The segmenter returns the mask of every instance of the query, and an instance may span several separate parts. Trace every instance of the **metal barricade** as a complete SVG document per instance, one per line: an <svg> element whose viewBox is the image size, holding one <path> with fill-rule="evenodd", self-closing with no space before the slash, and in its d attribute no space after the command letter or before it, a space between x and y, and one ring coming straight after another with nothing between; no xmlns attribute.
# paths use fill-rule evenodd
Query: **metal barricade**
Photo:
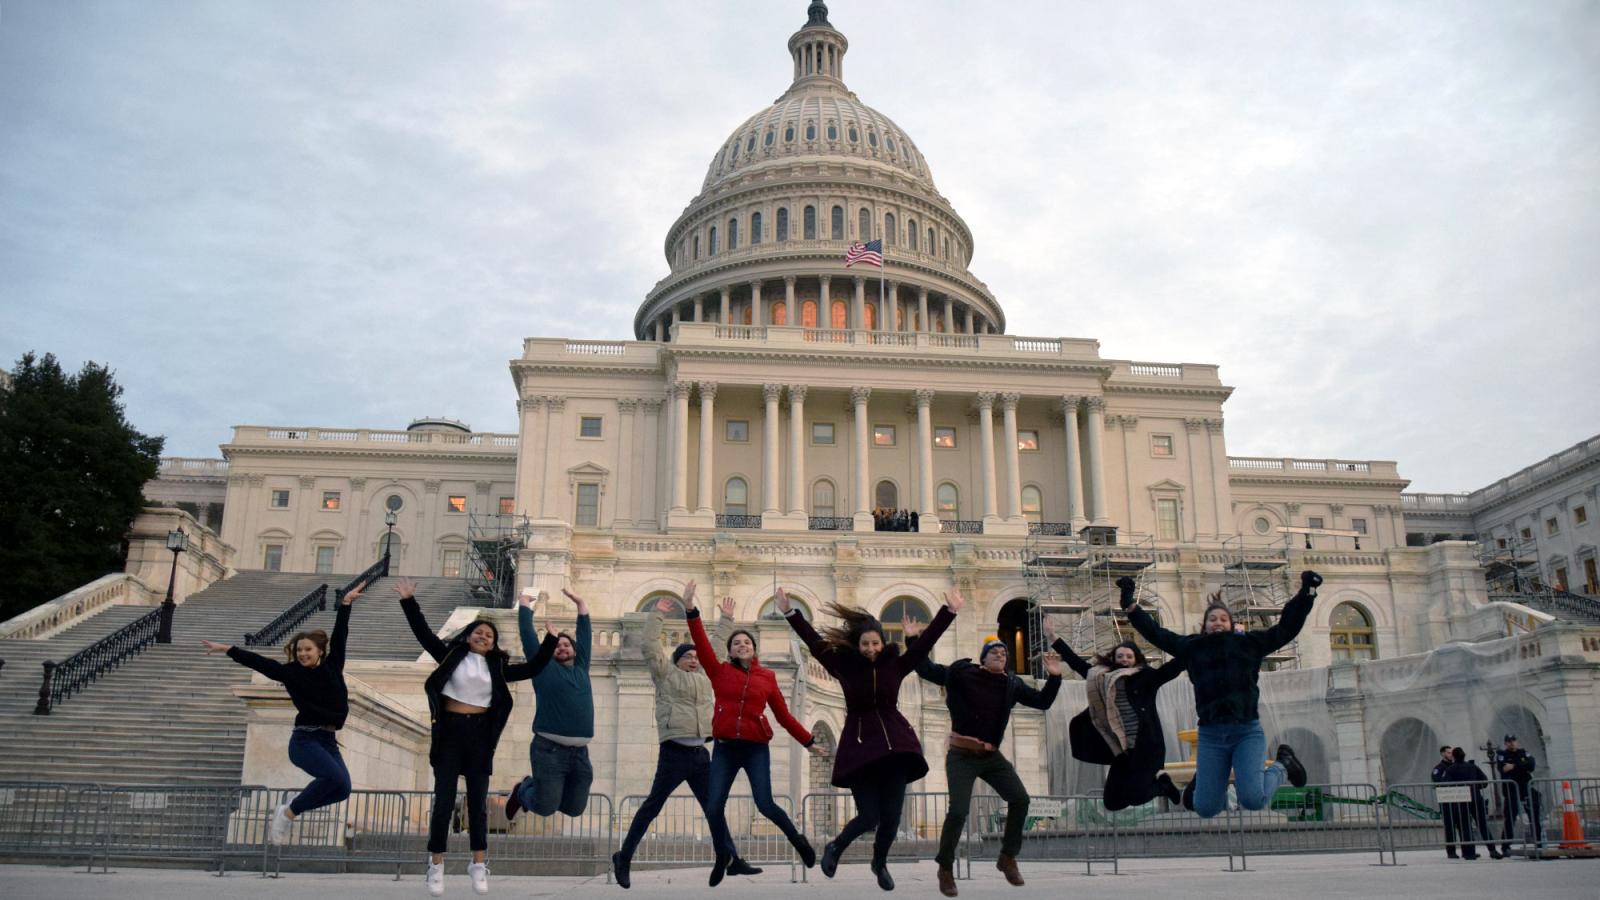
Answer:
<svg viewBox="0 0 1600 900"><path fill-rule="evenodd" d="M1388 790L1375 799L1382 811L1386 844L1392 860L1399 851L1435 849L1465 852L1466 845L1486 849L1522 845L1521 838L1504 836L1504 817L1500 804L1505 795L1503 788L1507 784L1515 791L1514 783L1494 781L1409 783L1390 784ZM1453 816L1450 829L1446 827L1446 819Z"/></svg>
<svg viewBox="0 0 1600 900"><path fill-rule="evenodd" d="M1021 845L1016 857L1022 861L1081 862L1085 867L1085 874L1092 875L1094 863L1110 863L1114 873L1118 865L1114 828L1117 814L1106 812L1100 798L1075 795L1039 795L1030 797L1027 813L1021 825ZM967 849L969 877L973 860L998 860L1007 828L1011 823L1009 804L994 794L974 795L967 823Z"/></svg>
<svg viewBox="0 0 1600 900"><path fill-rule="evenodd" d="M412 798L400 791L354 791L345 801L298 815L284 844L274 845L267 841L268 822L279 804L289 802L299 791L294 789L259 789L244 797L240 809L230 823L228 847L247 846L260 856L262 874L278 877L286 860L302 864L296 868L323 869L342 873L354 871L369 872L393 868L397 879L406 863L418 868L425 848L412 816Z"/></svg>
<svg viewBox="0 0 1600 900"><path fill-rule="evenodd" d="M190 861L223 871L230 855L244 855L247 845L229 845L230 827L235 815L258 788L242 787L149 785L145 786L96 786L83 789L79 796L79 814L88 818L88 828L80 828L77 833L89 836L91 870L97 861L103 870L108 870L112 860L137 860Z"/></svg>
<svg viewBox="0 0 1600 900"><path fill-rule="evenodd" d="M1375 786L1363 783L1279 787L1266 807L1260 810L1237 809L1233 811L1237 837L1236 846L1245 866L1250 855L1309 853L1369 852L1378 854L1378 865L1389 865L1386 856L1385 824Z"/></svg>
<svg viewBox="0 0 1600 900"><path fill-rule="evenodd" d="M37 862L67 862L87 858L90 852L89 834L83 830L90 824L80 813L82 806L81 793L90 786L75 784L45 783L9 783L0 783L0 857Z"/></svg>
<svg viewBox="0 0 1600 900"><path fill-rule="evenodd" d="M692 795L675 795L667 798L660 811L646 829L632 859L633 867L711 866L715 856L707 821L697 799ZM795 851L779 828L760 813L750 795L732 795L727 800L726 817L730 832L741 857L755 865L791 865L796 858ZM615 827L616 838L620 845L647 795L628 795L619 804ZM789 796L775 795L774 801L792 816L792 806Z"/></svg>
<svg viewBox="0 0 1600 900"><path fill-rule="evenodd" d="M1531 781L1531 795L1519 810L1518 824L1525 823L1524 836L1530 848L1536 848L1540 855L1600 856L1600 778L1542 778ZM1571 826L1577 830L1569 836L1565 798L1569 790L1573 801ZM1530 814L1530 806L1537 811L1537 820Z"/></svg>
<svg viewBox="0 0 1600 900"><path fill-rule="evenodd" d="M896 839L889 860L912 861L931 859L936 856L949 801L948 794L943 792L907 792ZM812 792L803 797L799 827L819 852L856 814L852 795L847 792ZM873 835L869 833L854 841L841 858L841 864L871 861ZM957 855L952 868L957 877L970 877L970 861L966 856L967 847L965 839L957 844ZM802 868L798 870L799 881L808 881L808 873Z"/></svg>

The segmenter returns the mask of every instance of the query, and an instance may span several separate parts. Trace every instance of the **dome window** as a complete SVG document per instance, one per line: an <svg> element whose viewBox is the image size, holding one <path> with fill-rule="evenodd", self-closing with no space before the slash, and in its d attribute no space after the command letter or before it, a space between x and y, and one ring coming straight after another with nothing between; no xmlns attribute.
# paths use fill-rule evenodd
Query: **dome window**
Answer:
<svg viewBox="0 0 1600 900"><path fill-rule="evenodd" d="M876 148L878 145L878 140L877 136L874 132L868 131L868 142L871 147Z"/></svg>
<svg viewBox="0 0 1600 900"><path fill-rule="evenodd" d="M830 141L836 141L838 138L838 131L835 125L830 123L827 128L827 139Z"/></svg>
<svg viewBox="0 0 1600 900"><path fill-rule="evenodd" d="M859 135L857 129L853 126L849 128L848 133L849 141L853 143L857 142L859 139Z"/></svg>
<svg viewBox="0 0 1600 900"><path fill-rule="evenodd" d="M803 239L808 240L817 240L817 215L815 207L809 205L804 208L803 221Z"/></svg>
<svg viewBox="0 0 1600 900"><path fill-rule="evenodd" d="M887 150L891 153L896 153L896 147L895 142L892 136L890 136L885 138Z"/></svg>
<svg viewBox="0 0 1600 900"><path fill-rule="evenodd" d="M746 148L747 153L755 151L756 137L753 134L748 137Z"/></svg>
<svg viewBox="0 0 1600 900"><path fill-rule="evenodd" d="M844 241L845 217L844 208L840 206L834 206L831 211L830 220L830 228L831 240Z"/></svg>
<svg viewBox="0 0 1600 900"><path fill-rule="evenodd" d="M816 127L813 123L806 126L806 131L805 135L807 141L812 141L816 139Z"/></svg>
<svg viewBox="0 0 1600 900"><path fill-rule="evenodd" d="M764 145L769 147L774 143L775 137L775 133L770 129L766 134L764 140Z"/></svg>
<svg viewBox="0 0 1600 900"><path fill-rule="evenodd" d="M795 138L795 128L791 125L786 128L784 135L784 141L787 143L792 143Z"/></svg>
<svg viewBox="0 0 1600 900"><path fill-rule="evenodd" d="M737 140L731 145L729 158L731 162L737 160L739 152L739 146Z"/></svg>
<svg viewBox="0 0 1600 900"><path fill-rule="evenodd" d="M776 215L776 240L781 242L789 240L789 211L785 208L778 208Z"/></svg>

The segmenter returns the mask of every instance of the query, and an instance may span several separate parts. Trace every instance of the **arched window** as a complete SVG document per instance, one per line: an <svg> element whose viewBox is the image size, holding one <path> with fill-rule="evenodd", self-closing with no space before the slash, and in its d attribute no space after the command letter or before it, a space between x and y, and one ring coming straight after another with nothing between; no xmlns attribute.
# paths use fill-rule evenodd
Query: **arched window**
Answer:
<svg viewBox="0 0 1600 900"><path fill-rule="evenodd" d="M753 152L756 142L755 134L751 134L748 138L746 146L746 153Z"/></svg>
<svg viewBox="0 0 1600 900"><path fill-rule="evenodd" d="M726 482L724 494L724 515L746 515L748 507L748 487L746 481L739 477L733 477Z"/></svg>
<svg viewBox="0 0 1600 900"><path fill-rule="evenodd" d="M1043 522L1042 511L1042 496L1038 487L1030 485L1023 487L1021 493L1022 512L1025 519L1030 523L1037 524Z"/></svg>
<svg viewBox="0 0 1600 900"><path fill-rule="evenodd" d="M816 127L814 123L808 123L805 130L805 139L808 141L814 141L816 138Z"/></svg>
<svg viewBox="0 0 1600 900"><path fill-rule="evenodd" d="M864 242L870 240L871 230L871 218L870 211L866 208L862 208L859 212L859 226L858 238Z"/></svg>
<svg viewBox="0 0 1600 900"><path fill-rule="evenodd" d="M903 596L890 600L878 617L884 627L885 639L904 642L902 620L908 618L915 622L927 623L931 622L932 616L924 603L915 597Z"/></svg>
<svg viewBox="0 0 1600 900"><path fill-rule="evenodd" d="M795 130L793 124L787 126L784 133L784 140L787 144L793 142L795 138Z"/></svg>
<svg viewBox="0 0 1600 900"><path fill-rule="evenodd" d="M757 616L758 620L771 620L782 619L783 615L778 611L775 596L764 603ZM805 620L812 621L813 617L812 611L807 603L791 592L789 596L793 607L797 609Z"/></svg>
<svg viewBox="0 0 1600 900"><path fill-rule="evenodd" d="M683 619L685 610L681 598L668 591L657 591L651 593L641 600L637 607L637 612L646 612L657 611L656 607L660 600L665 599L672 601L676 608L676 612L668 615Z"/></svg>
<svg viewBox="0 0 1600 900"><path fill-rule="evenodd" d="M805 328L818 328L818 303L814 300L807 300L802 302L801 307L801 326Z"/></svg>
<svg viewBox="0 0 1600 900"><path fill-rule="evenodd" d="M877 326L876 306L870 301L864 305L864 316L865 318L863 326L866 330L875 330Z"/></svg>
<svg viewBox="0 0 1600 900"><path fill-rule="evenodd" d="M820 479L813 484L812 491L812 498L811 515L817 517L833 517L835 513L835 487L832 481L827 479Z"/></svg>
<svg viewBox="0 0 1600 900"><path fill-rule="evenodd" d="M1030 661L1028 657L1030 630L1030 617L1028 611L1028 600L1023 597L1009 601L1002 606L997 616L998 636L1007 648L1007 670L1021 674L1028 674Z"/></svg>
<svg viewBox="0 0 1600 900"><path fill-rule="evenodd" d="M769 147L774 143L775 137L775 133L769 128L764 138L764 145Z"/></svg>
<svg viewBox="0 0 1600 900"><path fill-rule="evenodd" d="M1340 604L1332 611L1329 622L1330 647L1334 661L1352 661L1376 659L1376 651L1372 621L1365 611L1355 604L1346 602Z"/></svg>
<svg viewBox="0 0 1600 900"><path fill-rule="evenodd" d="M849 327L848 322L848 313L846 304L841 300L835 300L831 302L830 317L830 327L833 329L845 329Z"/></svg>
<svg viewBox="0 0 1600 900"><path fill-rule="evenodd" d="M932 227L928 227L926 234L926 251L930 254L934 253L936 246L935 231Z"/></svg>
<svg viewBox="0 0 1600 900"><path fill-rule="evenodd" d="M885 247L895 246L896 228L896 223L895 216L891 213L886 213L884 221L884 231L883 238Z"/></svg>
<svg viewBox="0 0 1600 900"><path fill-rule="evenodd" d="M738 230L739 222L737 218L730 218L728 221L728 249L731 251L737 249L739 240Z"/></svg>
<svg viewBox="0 0 1600 900"><path fill-rule="evenodd" d="M388 532L379 540L379 557L387 555L394 559L398 559L401 554L402 543L400 535Z"/></svg>
<svg viewBox="0 0 1600 900"><path fill-rule="evenodd" d="M773 303L770 309L771 324L775 326L782 326L787 325L787 306L783 303Z"/></svg>
<svg viewBox="0 0 1600 900"><path fill-rule="evenodd" d="M915 219L908 219L907 228L908 226L908 249L914 251L918 250L918 228Z"/></svg>
<svg viewBox="0 0 1600 900"><path fill-rule="evenodd" d="M699 260L700 255L700 238L697 233L693 238L693 259Z"/></svg>
<svg viewBox="0 0 1600 900"><path fill-rule="evenodd" d="M830 219L831 233L831 239L836 240L844 240L844 209L840 206L834 206L831 211Z"/></svg>
<svg viewBox="0 0 1600 900"><path fill-rule="evenodd" d="M848 128L848 137L850 142L854 143L859 140L859 134L855 126L853 125Z"/></svg>
<svg viewBox="0 0 1600 900"><path fill-rule="evenodd" d="M941 520L956 520L960 518L959 501L959 489L952 483L946 482L939 485L936 492L937 514Z"/></svg>
<svg viewBox="0 0 1600 900"><path fill-rule="evenodd" d="M895 510L899 509L897 487L893 481L885 479L877 483L874 494L876 507L885 510Z"/></svg>
<svg viewBox="0 0 1600 900"><path fill-rule="evenodd" d="M897 148L893 136L886 136L885 140L887 149L891 154L895 153Z"/></svg>
<svg viewBox="0 0 1600 900"><path fill-rule="evenodd" d="M943 241L943 255L944 259L949 260L951 256L950 251L950 242L947 236Z"/></svg>
<svg viewBox="0 0 1600 900"><path fill-rule="evenodd" d="M751 214L750 235L750 242L752 245L761 243L763 232L763 222L762 213L758 211Z"/></svg>
<svg viewBox="0 0 1600 900"><path fill-rule="evenodd" d="M788 241L789 237L789 214L787 208L778 208L776 215L776 240L780 242Z"/></svg>
<svg viewBox="0 0 1600 900"><path fill-rule="evenodd" d="M878 141L876 133L869 130L868 135L868 142L871 147L876 148L878 145Z"/></svg>
<svg viewBox="0 0 1600 900"><path fill-rule="evenodd" d="M836 125L829 123L826 130L828 141L836 141L838 138L838 133Z"/></svg>
<svg viewBox="0 0 1600 900"><path fill-rule="evenodd" d="M718 234L716 226L712 226L709 231L708 244L708 255L713 256L718 252Z"/></svg>
<svg viewBox="0 0 1600 900"><path fill-rule="evenodd" d="M815 207L809 205L804 208L803 225L803 239L808 240L815 240L817 237L817 228L816 211Z"/></svg>

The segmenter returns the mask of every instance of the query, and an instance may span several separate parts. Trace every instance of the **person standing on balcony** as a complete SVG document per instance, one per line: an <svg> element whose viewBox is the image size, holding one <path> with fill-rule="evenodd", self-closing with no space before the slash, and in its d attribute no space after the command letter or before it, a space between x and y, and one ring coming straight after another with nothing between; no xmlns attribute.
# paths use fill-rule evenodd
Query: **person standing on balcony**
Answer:
<svg viewBox="0 0 1600 900"><path fill-rule="evenodd" d="M641 636L641 651L647 662L655 688L655 713L659 745L658 763L651 790L633 818L620 849L611 857L617 883L625 889L631 886L630 868L632 857L647 828L660 813L670 795L685 781L710 821L710 754L705 746L712 741L715 697L711 683L702 675L697 651L692 643L680 643L670 654L659 644L663 617L681 610L678 602L664 596L647 616ZM733 600L727 597L723 602L716 637L726 643L733 631ZM757 875L762 871L734 854L726 873L736 875ZM733 847L735 843L725 827L712 837L714 846Z"/></svg>
<svg viewBox="0 0 1600 900"><path fill-rule="evenodd" d="M286 662L280 663L236 646L203 640L206 654L223 653L236 662L283 684L297 712L287 751L290 762L313 777L313 781L290 802L277 806L269 821L268 839L271 844L283 844L289 837L294 821L304 813L341 802L351 794L351 778L341 755L336 735L348 717L348 695L343 669L352 603L363 593L360 587L345 593L339 600L332 637L320 629L297 632L284 647Z"/></svg>
<svg viewBox="0 0 1600 900"><path fill-rule="evenodd" d="M945 687L945 701L952 721L945 761L950 798L936 858L941 894L953 898L958 892L953 872L956 850L969 814L973 787L979 778L992 787L1007 804L1006 827L996 865L1012 886L1025 884L1016 863L1030 802L1026 789L1011 762L999 751L1013 706L1019 704L1044 711L1053 704L1061 685L1061 658L1054 653L1044 656L1044 667L1048 677L1043 689L1033 688L1008 670L1008 652L1004 642L991 635L982 645L978 662L963 658L946 667L924 658L915 667L920 678ZM917 636L924 626L907 619L902 623L908 638Z"/></svg>
<svg viewBox="0 0 1600 900"><path fill-rule="evenodd" d="M586 602L568 589L561 592L576 606L576 636L562 632L554 635L553 666L546 666L532 678L537 702L530 753L531 772L507 797L504 811L510 822L523 807L542 817L559 812L576 818L585 812L594 775L586 747L594 737L594 708L590 672L592 641L591 619ZM525 648L535 642L532 590L525 590L519 611L519 631ZM540 591L537 603L546 604L549 596ZM547 642L552 631L547 622Z"/></svg>
<svg viewBox="0 0 1600 900"><path fill-rule="evenodd" d="M1069 741L1073 757L1092 764L1110 766L1104 782L1103 802L1107 810L1116 811L1146 803L1160 795L1180 805L1181 793L1168 775L1161 771L1167 759L1162 726L1156 704L1159 689L1183 672L1183 664L1174 660L1158 668L1149 666L1140 648L1131 639L1117 644L1110 653L1096 656L1092 663L1079 657L1055 632L1053 624L1047 617L1043 626L1052 647L1086 683L1087 707L1069 722Z"/></svg>
<svg viewBox="0 0 1600 900"><path fill-rule="evenodd" d="M784 729L813 755L826 756L827 750L815 744L812 734L791 714L772 671L759 665L754 635L745 629L734 630L727 640L727 662L718 661L695 603L695 582L686 586L683 600L692 641L702 670L712 684L715 696L708 818L713 835L729 833L726 821L726 803L738 771L745 771L757 809L782 831L808 869L816 864L815 850L772 797L769 744L774 732L764 713L768 706ZM735 848L729 842L715 848L716 860L708 882L713 887L721 883L735 856Z"/></svg>
<svg viewBox="0 0 1600 900"><path fill-rule="evenodd" d="M469 842L473 860L467 870L476 894L488 893L487 838L487 795L495 748L514 705L508 683L533 678L548 665L554 651L556 636L549 633L535 656L522 663L511 664L507 653L498 646L498 630L491 621L476 619L448 640L438 637L428 624L415 598L416 582L403 577L394 585L403 613L420 646L439 664L423 683L431 716L430 764L434 774L434 792L427 850L431 853L425 881L431 896L443 895L443 866L451 817L456 808L457 779L466 778ZM531 611L525 602L518 619L531 618Z"/></svg>
<svg viewBox="0 0 1600 900"><path fill-rule="evenodd" d="M1230 770L1241 807L1252 810L1264 809L1285 778L1299 788L1307 782L1306 772L1289 745L1279 744L1274 763L1262 768L1267 743L1259 721L1259 671L1267 656L1291 642L1302 629L1312 609L1321 576L1310 570L1301 573L1301 589L1284 607L1277 623L1266 629L1236 633L1230 610L1219 601L1208 606L1203 615L1201 634L1179 635L1160 627L1147 612L1135 604L1135 583L1130 577L1119 578L1120 602L1134 628L1147 640L1189 671L1198 717L1198 746L1193 788L1193 809L1203 818L1213 817L1225 808Z"/></svg>
<svg viewBox="0 0 1600 900"><path fill-rule="evenodd" d="M875 829L871 870L882 890L893 890L895 884L885 865L899 826L907 785L925 776L928 768L918 736L897 708L901 682L915 671L965 603L958 588L945 596L945 605L918 637L908 640L905 648L886 641L883 627L875 617L858 608L831 602L826 610L843 622L818 633L779 587L776 600L779 611L813 656L839 683L846 702L846 715L833 768L832 785L851 790L858 813L825 848L820 866L824 875L832 879L841 856L855 838Z"/></svg>

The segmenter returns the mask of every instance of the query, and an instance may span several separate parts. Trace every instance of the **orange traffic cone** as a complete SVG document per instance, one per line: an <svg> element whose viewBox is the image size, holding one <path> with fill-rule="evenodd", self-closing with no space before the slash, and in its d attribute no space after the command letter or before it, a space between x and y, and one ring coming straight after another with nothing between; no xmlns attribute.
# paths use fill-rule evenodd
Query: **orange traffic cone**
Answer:
<svg viewBox="0 0 1600 900"><path fill-rule="evenodd" d="M1588 849L1589 845L1585 842L1581 820L1577 811L1569 781L1562 781L1562 841L1560 846L1564 849Z"/></svg>

